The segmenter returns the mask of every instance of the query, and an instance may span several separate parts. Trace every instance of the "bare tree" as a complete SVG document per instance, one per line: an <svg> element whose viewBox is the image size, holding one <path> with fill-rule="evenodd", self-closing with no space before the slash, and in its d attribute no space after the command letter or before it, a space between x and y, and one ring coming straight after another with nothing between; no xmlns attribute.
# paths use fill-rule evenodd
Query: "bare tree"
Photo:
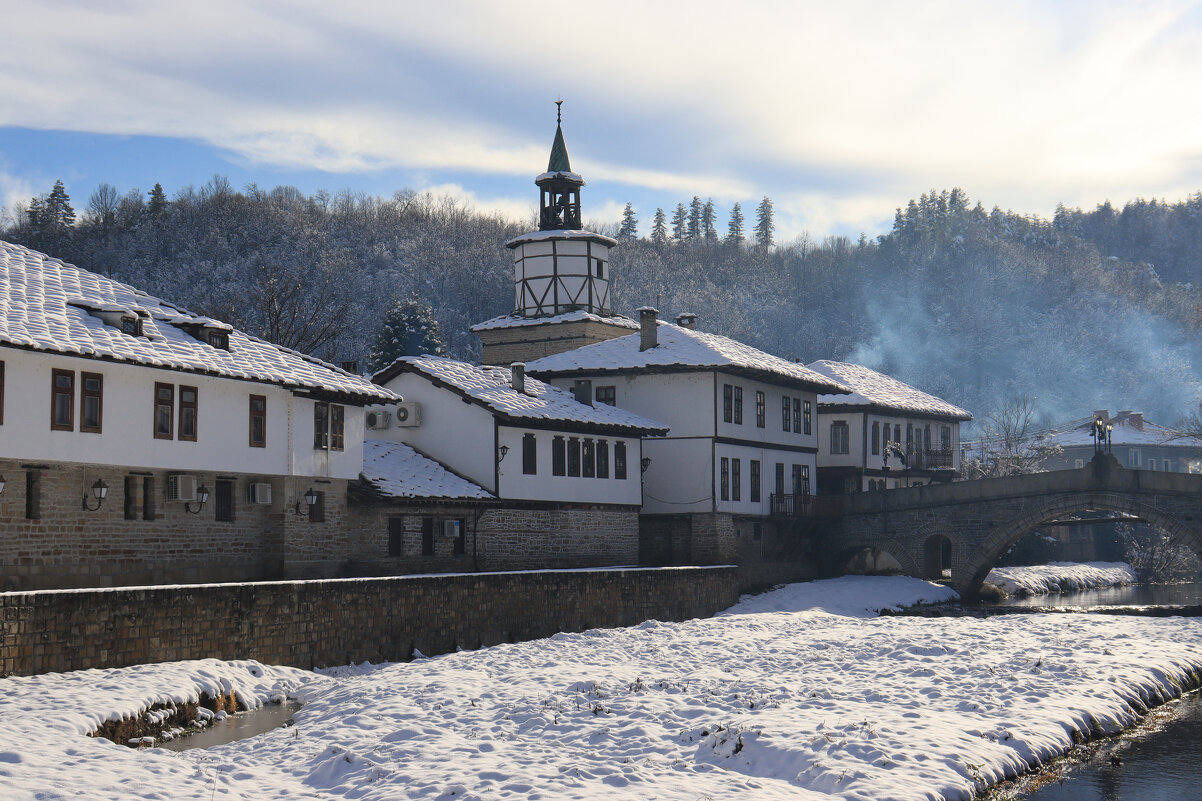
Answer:
<svg viewBox="0 0 1202 801"><path fill-rule="evenodd" d="M961 473L963 478L969 479L1015 475L1042 472L1046 461L1061 452L1061 447L1044 442L1042 433L1036 431L1033 421L1036 409L1035 398L1023 395L1009 399L986 416L979 446L961 459Z"/></svg>

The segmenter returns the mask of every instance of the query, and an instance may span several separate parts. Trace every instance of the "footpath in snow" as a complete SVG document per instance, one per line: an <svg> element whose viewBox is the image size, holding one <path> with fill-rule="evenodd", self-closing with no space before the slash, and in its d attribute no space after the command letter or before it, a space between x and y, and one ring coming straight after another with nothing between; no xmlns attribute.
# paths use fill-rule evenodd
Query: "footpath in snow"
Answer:
<svg viewBox="0 0 1202 801"><path fill-rule="evenodd" d="M1098 562L1084 563L1054 562L1046 565L1014 567L994 567L986 578L986 582L999 586L1009 595L1023 596L1053 594L1100 588L1128 585L1137 582L1138 578L1133 568L1125 562Z"/></svg>
<svg viewBox="0 0 1202 801"><path fill-rule="evenodd" d="M243 662L202 661L0 680L0 798L10 801L57 799L332 799L707 799L968 799L985 786L1066 751L1077 732L1114 731L1133 722L1146 705L1175 694L1202 670L1202 620L1043 615L948 618L878 617L872 609L948 598L949 590L913 579L850 577L787 587L747 599L716 618L577 633L399 664L340 668L320 674ZM83 736L109 715L136 713L158 700L193 698L207 688L231 690L253 704L282 692L304 700L296 726L205 751L135 750Z"/></svg>

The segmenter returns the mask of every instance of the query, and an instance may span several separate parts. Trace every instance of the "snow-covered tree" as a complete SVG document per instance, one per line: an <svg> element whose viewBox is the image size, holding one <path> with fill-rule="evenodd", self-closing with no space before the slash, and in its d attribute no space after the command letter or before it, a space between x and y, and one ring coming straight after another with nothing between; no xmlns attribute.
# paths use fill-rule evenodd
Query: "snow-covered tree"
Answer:
<svg viewBox="0 0 1202 801"><path fill-rule="evenodd" d="M369 357L369 366L373 372L382 369L400 357L426 354L445 355L445 347L439 326L430 307L414 292L407 299L395 302L385 315Z"/></svg>
<svg viewBox="0 0 1202 801"><path fill-rule="evenodd" d="M683 203L678 203L672 219L672 238L677 241L683 241L686 237L688 221L688 211Z"/></svg>
<svg viewBox="0 0 1202 801"><path fill-rule="evenodd" d="M662 244L666 242L668 237L667 230L666 215L662 208L657 208L653 220L653 224L651 232L651 241L656 244Z"/></svg>
<svg viewBox="0 0 1202 801"><path fill-rule="evenodd" d="M691 240L698 239L702 233L702 211L703 207L699 197L695 195L689 205L689 209L687 219L687 238Z"/></svg>
<svg viewBox="0 0 1202 801"><path fill-rule="evenodd" d="M149 197L149 202L146 208L147 213L153 218L159 218L166 211L168 204L165 193L160 184L156 182L153 189L148 193Z"/></svg>
<svg viewBox="0 0 1202 801"><path fill-rule="evenodd" d="M618 235L619 239L631 240L638 237L638 221L632 203L627 202L623 211L622 220Z"/></svg>
<svg viewBox="0 0 1202 801"><path fill-rule="evenodd" d="M771 200L765 195L757 207L756 216L755 232L757 245L764 247L772 246L775 227L773 216L773 205Z"/></svg>
<svg viewBox="0 0 1202 801"><path fill-rule="evenodd" d="M707 244L713 244L717 242L718 237L716 227L716 213L712 199L707 199L702 208L701 215L701 233Z"/></svg>
<svg viewBox="0 0 1202 801"><path fill-rule="evenodd" d="M736 202L733 206L731 211L726 241L736 245L740 245L745 241L744 228L744 217L741 211L740 203Z"/></svg>

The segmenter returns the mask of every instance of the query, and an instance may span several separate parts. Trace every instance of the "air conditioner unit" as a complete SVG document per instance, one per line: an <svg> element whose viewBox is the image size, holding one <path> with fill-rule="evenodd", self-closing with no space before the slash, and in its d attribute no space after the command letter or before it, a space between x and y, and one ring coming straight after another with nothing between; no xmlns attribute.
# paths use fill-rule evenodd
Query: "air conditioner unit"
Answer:
<svg viewBox="0 0 1202 801"><path fill-rule="evenodd" d="M386 411L368 411L366 414L366 427L371 430L380 430L388 428L391 420L391 414Z"/></svg>
<svg viewBox="0 0 1202 801"><path fill-rule="evenodd" d="M453 520L442 520L443 536L447 538L455 538L460 535L461 521L452 519Z"/></svg>
<svg viewBox="0 0 1202 801"><path fill-rule="evenodd" d="M270 483L261 482L257 483L251 483L249 486L249 501L251 504L264 505L270 505L272 502L272 487Z"/></svg>
<svg viewBox="0 0 1202 801"><path fill-rule="evenodd" d="M421 425L421 406L419 402L405 402L397 405L396 410L396 425L399 427L416 427Z"/></svg>
<svg viewBox="0 0 1202 801"><path fill-rule="evenodd" d="M194 475L172 474L167 477L167 501L184 502L195 502L197 495L198 480Z"/></svg>

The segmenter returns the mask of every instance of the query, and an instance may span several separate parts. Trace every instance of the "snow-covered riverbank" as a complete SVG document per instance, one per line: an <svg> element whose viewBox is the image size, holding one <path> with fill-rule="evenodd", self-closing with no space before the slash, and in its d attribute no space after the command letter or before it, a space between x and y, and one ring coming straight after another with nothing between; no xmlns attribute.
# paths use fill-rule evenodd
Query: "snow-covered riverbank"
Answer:
<svg viewBox="0 0 1202 801"><path fill-rule="evenodd" d="M685 799L741 797L761 799L968 799L984 785L1065 751L1077 731L1113 730L1134 721L1139 706L1192 681L1202 666L1202 620L1033 615L968 618L877 617L866 610L944 598L948 590L913 579L850 577L788 587L746 600L717 618L578 633L400 664L339 669L322 675L246 662L195 662L0 680L0 797L14 800L71 798L272 799ZM137 751L81 735L109 714L138 711L153 701L195 695L213 685L261 700L283 690L306 700L294 727L202 752Z"/></svg>
<svg viewBox="0 0 1202 801"><path fill-rule="evenodd" d="M1055 562L1047 565L1015 567L994 567L987 576L986 582L999 586L1009 595L1041 595L1127 585L1137 582L1138 578L1133 568L1125 562L1103 562L1081 563Z"/></svg>

